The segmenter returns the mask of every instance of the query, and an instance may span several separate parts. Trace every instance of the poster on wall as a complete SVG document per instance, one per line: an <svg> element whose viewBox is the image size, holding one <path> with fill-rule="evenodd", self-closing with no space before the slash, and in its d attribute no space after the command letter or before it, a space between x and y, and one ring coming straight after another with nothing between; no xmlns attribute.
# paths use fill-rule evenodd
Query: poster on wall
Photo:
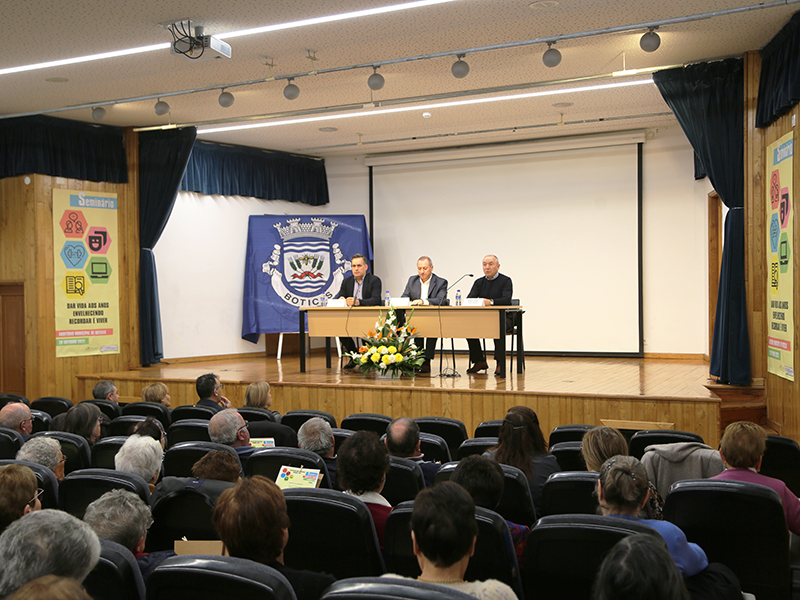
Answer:
<svg viewBox="0 0 800 600"><path fill-rule="evenodd" d="M337 294L344 278L350 275L350 259L356 253L364 255L368 261L373 257L364 215L291 216L251 215L249 219L245 272L242 338L256 344L261 333L298 332L298 308L319 306Z"/></svg>
<svg viewBox="0 0 800 600"><path fill-rule="evenodd" d="M53 191L54 269L56 352L57 357L82 356L119 353L119 289L117 203L117 194L57 189Z"/></svg>
<svg viewBox="0 0 800 600"><path fill-rule="evenodd" d="M768 352L768 371L786 379L794 381L794 341L793 256L793 210L793 133L788 133L767 148L766 162L769 185L766 198L767 220L769 224L768 247L769 275Z"/></svg>

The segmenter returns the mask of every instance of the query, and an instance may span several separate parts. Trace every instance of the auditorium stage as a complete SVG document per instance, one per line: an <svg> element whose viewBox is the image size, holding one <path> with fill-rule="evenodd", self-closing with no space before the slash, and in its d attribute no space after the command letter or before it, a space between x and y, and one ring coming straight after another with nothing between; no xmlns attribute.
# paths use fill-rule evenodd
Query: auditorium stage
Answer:
<svg viewBox="0 0 800 600"><path fill-rule="evenodd" d="M335 361L332 369L326 369L324 352L316 351L310 356L307 373L300 373L298 355L285 355L281 361L260 354L224 360L170 361L152 367L122 372L78 375L78 398L89 398L94 384L101 379L111 379L118 385L122 402L138 401L142 387L159 380L169 385L173 406L197 402L194 383L197 376L209 372L217 373L224 385L223 393L236 406L241 406L247 384L257 380L270 381L275 409L283 413L297 408L311 408L331 412L339 421L350 413L373 412L393 416L448 416L462 420L471 434L481 421L501 418L509 407L519 404L530 406L537 412L543 431L548 432L557 425L572 423L599 424L610 421L636 422L639 428L647 428L649 423L672 424L662 426L699 433L710 446L718 445L721 421L721 399L705 386L710 383L707 362L701 359L647 358L643 359L527 357L525 374L511 373L505 380L490 374L467 375L468 360L466 355L456 355L456 367L462 377L438 378L438 356L433 374L395 380L380 380L353 372L341 371Z"/></svg>

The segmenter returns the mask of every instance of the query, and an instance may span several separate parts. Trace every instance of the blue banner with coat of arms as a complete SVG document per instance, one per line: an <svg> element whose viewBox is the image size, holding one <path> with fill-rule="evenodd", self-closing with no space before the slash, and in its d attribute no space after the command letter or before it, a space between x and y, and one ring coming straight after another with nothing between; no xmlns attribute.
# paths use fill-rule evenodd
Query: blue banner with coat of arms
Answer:
<svg viewBox="0 0 800 600"><path fill-rule="evenodd" d="M256 343L261 333L297 332L298 328L298 311L300 307L320 306L325 298L330 299L336 295L344 278L351 274L350 258L359 252L372 261L372 250L368 235L365 217L361 215L293 216L251 215L249 221L244 287L242 339Z"/></svg>

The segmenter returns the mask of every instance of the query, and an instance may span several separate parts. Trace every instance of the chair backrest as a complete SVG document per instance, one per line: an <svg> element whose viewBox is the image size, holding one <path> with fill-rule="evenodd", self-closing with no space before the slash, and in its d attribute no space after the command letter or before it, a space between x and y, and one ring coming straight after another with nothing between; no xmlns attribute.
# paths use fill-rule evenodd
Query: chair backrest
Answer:
<svg viewBox="0 0 800 600"><path fill-rule="evenodd" d="M437 472L434 478L434 485L449 480L453 472L458 465L460 461L451 461L442 465Z"/></svg>
<svg viewBox="0 0 800 600"><path fill-rule="evenodd" d="M111 436L97 440L91 448L91 468L111 469L115 469L115 457L117 453L128 438L128 436Z"/></svg>
<svg viewBox="0 0 800 600"><path fill-rule="evenodd" d="M2 393L0 396L0 407L4 406L7 402L20 402L25 403L28 407L32 406L30 400L25 396L13 393Z"/></svg>
<svg viewBox="0 0 800 600"><path fill-rule="evenodd" d="M37 477L38 487L42 488L43 493L40 499L43 509L58 509L58 481L51 469L39 464L21 460L9 459L0 459L0 465L13 464L19 464L27 467L31 469Z"/></svg>
<svg viewBox="0 0 800 600"><path fill-rule="evenodd" d="M154 569L147 581L147 600L196 600L204 598L235 598L239 600L297 600L293 590L284 576L273 568L245 559L223 556L187 555L168 558Z"/></svg>
<svg viewBox="0 0 800 600"><path fill-rule="evenodd" d="M500 429L504 419L496 419L481 422L476 428L474 434L474 438L489 437L498 437Z"/></svg>
<svg viewBox="0 0 800 600"><path fill-rule="evenodd" d="M598 501L594 493L596 489L599 474L595 472L581 471L562 471L550 475L543 486L541 505L539 509L540 517L553 515L572 514L586 514L595 515L598 511Z"/></svg>
<svg viewBox="0 0 800 600"><path fill-rule="evenodd" d="M597 426L580 424L569 424L557 426L552 430L549 437L548 446L549 447L561 442L570 441L582 441L584 434L591 429L595 428Z"/></svg>
<svg viewBox="0 0 800 600"><path fill-rule="evenodd" d="M274 413L269 409L254 407L241 407L236 409L246 421L251 422L264 421L279 422Z"/></svg>
<svg viewBox="0 0 800 600"><path fill-rule="evenodd" d="M452 461L450 448L445 439L438 435L430 433L420 432L420 448L426 461L434 461L443 463Z"/></svg>
<svg viewBox="0 0 800 600"><path fill-rule="evenodd" d="M499 441L497 437L481 437L479 438L470 438L466 440L460 445L456 454L459 460L467 456L475 454L482 454L487 450L497 445Z"/></svg>
<svg viewBox="0 0 800 600"><path fill-rule="evenodd" d="M381 495L393 506L405 501L413 500L419 491L425 487L424 477L420 465L414 461L408 459L390 456L390 466Z"/></svg>
<svg viewBox="0 0 800 600"><path fill-rule="evenodd" d="M131 551L120 544L100 538L101 549L99 562L83 581L84 587L94 600L145 600L146 596L145 586L139 566Z"/></svg>
<svg viewBox="0 0 800 600"><path fill-rule="evenodd" d="M566 441L552 445L549 449L550 453L554 455L562 471L586 471L587 469L582 454L580 441Z"/></svg>
<svg viewBox="0 0 800 600"><path fill-rule="evenodd" d="M629 454L639 459L641 459L647 446L658 444L664 444L682 442L695 442L704 443L703 437L695 433L673 430L641 430L632 435L629 445Z"/></svg>
<svg viewBox="0 0 800 600"><path fill-rule="evenodd" d="M170 410L171 425L180 420L191 419L196 420L200 419L209 420L217 413L211 408L202 406L184 405L182 406L178 406Z"/></svg>
<svg viewBox="0 0 800 600"><path fill-rule="evenodd" d="M624 519L594 515L559 515L543 517L531 531L524 550L522 576L525 600L551 599L556 600L572 600L576 598L590 598L596 574L606 554L621 538L638 533L650 534L663 545L663 539L654 529L644 524Z"/></svg>
<svg viewBox="0 0 800 600"><path fill-rule="evenodd" d="M763 475L779 479L783 481L795 495L800 496L800 445L793 439L776 435L768 435L766 441L766 450L763 456L760 472Z"/></svg>
<svg viewBox="0 0 800 600"><path fill-rule="evenodd" d="M347 429L336 428L332 428L332 434L335 440L334 455L335 456L344 441L355 432L351 430Z"/></svg>
<svg viewBox="0 0 800 600"><path fill-rule="evenodd" d="M4 427L0 427L0 459L14 459L19 450L24 442L24 440L21 434L15 430L9 429Z"/></svg>
<svg viewBox="0 0 800 600"><path fill-rule="evenodd" d="M171 447L181 442L192 441L211 441L208 429L209 420L205 419L181 419L172 423L167 431L167 435L168 447Z"/></svg>
<svg viewBox="0 0 800 600"><path fill-rule="evenodd" d="M208 441L190 441L178 443L170 447L164 455L163 466L164 476L177 477L192 477L192 466L210 451L226 451L231 453L235 457L241 468L241 462L235 449L229 446Z"/></svg>
<svg viewBox="0 0 800 600"><path fill-rule="evenodd" d="M301 467L320 470L324 476L320 485L323 489L331 487L327 466L322 457L316 453L298 448L277 447L273 448L266 448L254 451L247 459L245 465L245 476L262 475L275 482L282 466Z"/></svg>
<svg viewBox="0 0 800 600"><path fill-rule="evenodd" d="M97 469L91 468L72 472L59 483L59 505L60 509L82 520L87 506L105 493L114 489L123 489L137 494L148 506L150 502L149 485L139 475L107 469Z"/></svg>
<svg viewBox="0 0 800 600"><path fill-rule="evenodd" d="M50 429L51 417L49 414L43 411L31 409L31 414L33 418L33 422L32 433L38 433L42 431L46 431Z"/></svg>
<svg viewBox="0 0 800 600"><path fill-rule="evenodd" d="M122 415L130 415L151 416L159 420L163 426L165 430L169 427L172 421L170 411L165 405L154 402L135 402L125 405L122 409Z"/></svg>
<svg viewBox="0 0 800 600"><path fill-rule="evenodd" d="M338 427L335 417L331 414L324 411L305 409L288 411L281 418L281 424L291 427L297 432L303 423L309 419L315 417L319 417L328 421L333 429Z"/></svg>
<svg viewBox="0 0 800 600"><path fill-rule="evenodd" d="M146 420L146 416L130 414L132 415L122 415L114 419L108 424L107 429L108 435L113 436L128 436L132 434L132 430L137 424Z"/></svg>
<svg viewBox="0 0 800 600"><path fill-rule="evenodd" d="M537 515L534 506L528 479L520 469L509 465L501 464L504 474L504 487L500 503L495 510L507 520L521 525L532 526L536 521Z"/></svg>
<svg viewBox="0 0 800 600"><path fill-rule="evenodd" d="M341 423L341 428L356 431L364 430L376 433L379 437L385 435L387 426L391 423L393 419L387 415L371 413L355 413L344 418Z"/></svg>
<svg viewBox="0 0 800 600"><path fill-rule="evenodd" d="M469 438L465 425L461 420L445 417L420 417L414 419L420 428L421 432L437 435L443 438L446 442L450 450L450 455L455 457L461 444Z"/></svg>
<svg viewBox="0 0 800 600"><path fill-rule="evenodd" d="M289 540L284 552L285 563L288 567L328 573L339 579L348 577L377 576L386 572L371 513L365 503L357 498L335 490L323 489L286 489L284 493L291 525Z"/></svg>
<svg viewBox="0 0 800 600"><path fill-rule="evenodd" d="M66 412L73 407L73 403L68 399L60 397L50 396L35 399L31 404L31 409L39 410L47 413L52 417L56 416L59 414Z"/></svg>
<svg viewBox="0 0 800 600"><path fill-rule="evenodd" d="M744 482L721 480L688 480L675 483L665 501L664 517L679 527L690 541L698 544L705 552L710 562L719 562L730 568L738 577L743 591L753 594L759 599L789 598L791 594L791 577L789 551L789 536L782 503L778 494L768 487Z"/></svg>
<svg viewBox="0 0 800 600"><path fill-rule="evenodd" d="M91 468L91 456L90 447L87 440L79 435L71 433L59 431L44 431L33 435L40 436L46 436L55 438L60 442L62 454L66 459L64 472L68 474L76 470Z"/></svg>
<svg viewBox="0 0 800 600"><path fill-rule="evenodd" d="M465 593L448 587L410 579L395 578L359 577L341 580L333 583L325 592L321 600L430 600L434 599L451 600L474 600L474 596Z"/></svg>
<svg viewBox="0 0 800 600"><path fill-rule="evenodd" d="M118 403L103 399L89 399L82 401L96 405L109 420L112 420L122 415L122 409Z"/></svg>

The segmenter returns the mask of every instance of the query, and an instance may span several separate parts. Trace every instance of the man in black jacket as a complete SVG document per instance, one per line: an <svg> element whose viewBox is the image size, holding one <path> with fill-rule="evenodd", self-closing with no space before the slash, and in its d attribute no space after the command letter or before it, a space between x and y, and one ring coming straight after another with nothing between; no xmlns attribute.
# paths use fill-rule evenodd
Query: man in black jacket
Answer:
<svg viewBox="0 0 800 600"><path fill-rule="evenodd" d="M494 255L488 255L483 258L482 265L484 276L476 280L467 297L482 299L485 306L510 306L513 294L513 287L512 280L499 272L500 264L498 258ZM488 369L485 355L478 339L468 339L471 366L466 372L471 374ZM498 340L495 340L494 359L499 360L498 345ZM495 375L499 374L499 366L495 369Z"/></svg>
<svg viewBox="0 0 800 600"><path fill-rule="evenodd" d="M356 253L351 259L351 265L352 275L344 279L336 298L345 298L347 306L377 306L381 304L381 298L382 284L380 279L368 272L368 265L364 256ZM357 348L352 338L344 337L339 339L345 352L355 352ZM354 361L350 360L344 368L351 369L355 367Z"/></svg>

